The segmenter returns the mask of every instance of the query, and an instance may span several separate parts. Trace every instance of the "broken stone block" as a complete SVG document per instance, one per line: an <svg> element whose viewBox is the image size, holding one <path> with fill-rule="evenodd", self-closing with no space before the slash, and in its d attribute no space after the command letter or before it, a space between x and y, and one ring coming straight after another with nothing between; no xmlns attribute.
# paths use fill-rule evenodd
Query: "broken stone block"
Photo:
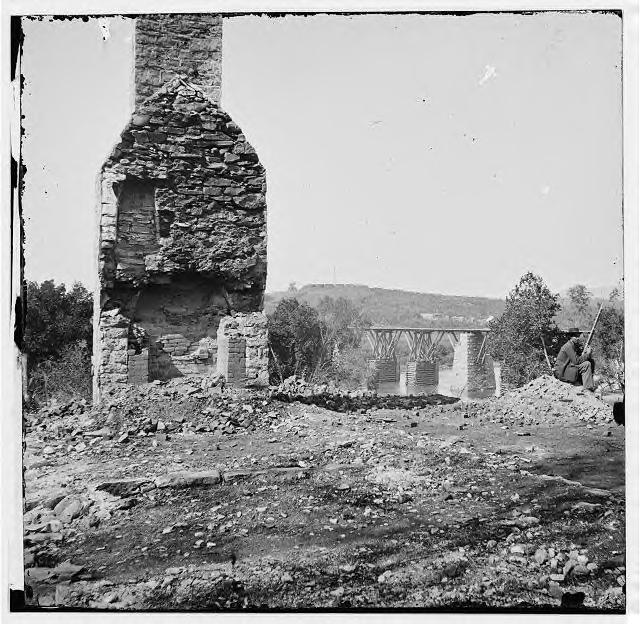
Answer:
<svg viewBox="0 0 640 624"><path fill-rule="evenodd" d="M124 497L131 496L142 486L151 483L151 479L139 478L130 478L124 479L103 482L96 487L96 490L105 491L115 496Z"/></svg>
<svg viewBox="0 0 640 624"><path fill-rule="evenodd" d="M214 469L209 471L199 472L182 472L172 473L155 478L155 484L157 488L185 488L206 485L212 485L221 483L222 479L220 471Z"/></svg>

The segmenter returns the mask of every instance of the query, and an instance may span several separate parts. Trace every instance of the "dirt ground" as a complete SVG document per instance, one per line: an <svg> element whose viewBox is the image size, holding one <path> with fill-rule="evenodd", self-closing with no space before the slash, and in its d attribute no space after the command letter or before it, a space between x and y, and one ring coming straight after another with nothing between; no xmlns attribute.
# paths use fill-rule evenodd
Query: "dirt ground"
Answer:
<svg viewBox="0 0 640 624"><path fill-rule="evenodd" d="M114 610L365 609L476 610L576 610L622 612L625 604L624 428L613 423L610 406L548 378L506 397L482 402L424 405L396 400L410 409L377 408L375 399L344 413L332 410L310 397L286 402L266 393L232 392L213 394L187 382L133 390L95 410L78 404L27 416L25 432L25 581L28 606Z"/></svg>

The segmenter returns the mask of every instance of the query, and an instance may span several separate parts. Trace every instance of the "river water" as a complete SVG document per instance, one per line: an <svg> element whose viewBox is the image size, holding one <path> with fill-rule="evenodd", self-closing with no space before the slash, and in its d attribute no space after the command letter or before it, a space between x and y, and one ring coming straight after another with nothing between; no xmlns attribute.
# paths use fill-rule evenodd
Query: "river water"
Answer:
<svg viewBox="0 0 640 624"><path fill-rule="evenodd" d="M400 383L383 383L377 388L378 394L407 396L412 394L415 395L438 394L457 397L464 401L469 400L475 400L487 398L494 396L499 396L500 390L500 367L496 364L494 370L496 381L496 387L495 391L491 390L479 391L469 391L465 388L461 388L453 386L454 380L452 368L440 368L439 373L439 384L430 386L406 385L406 369L401 369L400 379Z"/></svg>

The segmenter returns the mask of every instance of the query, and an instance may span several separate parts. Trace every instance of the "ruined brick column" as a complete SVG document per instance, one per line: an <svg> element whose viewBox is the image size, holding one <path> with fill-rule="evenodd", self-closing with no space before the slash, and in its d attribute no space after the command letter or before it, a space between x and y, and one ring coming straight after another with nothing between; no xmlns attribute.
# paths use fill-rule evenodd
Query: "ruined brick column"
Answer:
<svg viewBox="0 0 640 624"><path fill-rule="evenodd" d="M212 375L224 367L224 349L219 363L218 330L221 320L233 315L246 334L244 348L245 379L250 385L266 386L266 322L255 322L254 314L262 311L266 274L266 175L256 153L241 130L220 106L222 16L210 15L152 15L137 17L135 39L135 111L101 171L99 186L99 285L95 294L94 331L94 401L105 386L166 379L187 374Z"/></svg>
<svg viewBox="0 0 640 624"><path fill-rule="evenodd" d="M218 328L218 347L217 374L224 376L229 385L243 387L263 387L268 385L268 355L267 332L267 316L263 313L237 314L223 318Z"/></svg>
<svg viewBox="0 0 640 624"><path fill-rule="evenodd" d="M454 379L452 383L452 390L460 392L464 390L471 392L492 390L496 388L495 376L492 358L486 352L478 358L485 336L484 332L460 332L459 340L454 349L454 358L452 374Z"/></svg>

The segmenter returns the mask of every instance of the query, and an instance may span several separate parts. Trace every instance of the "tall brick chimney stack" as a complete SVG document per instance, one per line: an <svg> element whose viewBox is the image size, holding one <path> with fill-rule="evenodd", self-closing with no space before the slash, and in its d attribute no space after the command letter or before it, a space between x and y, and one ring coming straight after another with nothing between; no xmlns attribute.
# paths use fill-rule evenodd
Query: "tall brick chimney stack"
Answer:
<svg viewBox="0 0 640 624"><path fill-rule="evenodd" d="M222 16L218 14L175 14L159 15L142 15L136 19L135 34L135 103L136 107L177 75L188 76L190 82L197 84L208 97L217 103L220 103L222 44Z"/></svg>

